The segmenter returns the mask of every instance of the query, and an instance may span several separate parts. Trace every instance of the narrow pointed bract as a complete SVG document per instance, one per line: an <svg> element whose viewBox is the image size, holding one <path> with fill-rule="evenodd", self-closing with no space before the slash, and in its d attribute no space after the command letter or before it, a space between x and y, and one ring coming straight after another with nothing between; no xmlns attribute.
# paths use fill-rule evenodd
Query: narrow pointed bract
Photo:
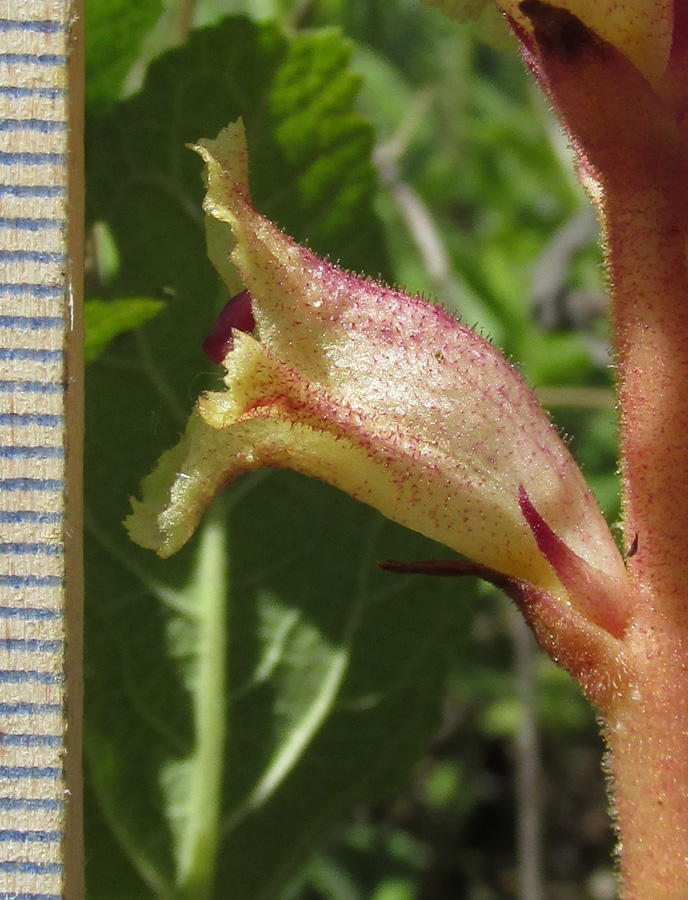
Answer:
<svg viewBox="0 0 688 900"><path fill-rule="evenodd" d="M265 466L287 468L321 479L374 506L390 518L448 546L488 569L568 602L570 589L540 547L518 501L520 485L560 541L577 557L616 585L625 584L624 564L605 523L572 457L522 379L489 342L433 304L349 274L294 243L252 208L246 181L247 164L244 132L240 122L224 130L215 141L202 141L196 148L208 165L209 254L222 274L235 264L244 286L240 304L250 303L250 316L231 308L213 339L213 347L229 347L224 358L226 391L202 396L180 445L163 456L156 471L145 481L143 502L135 501L127 525L134 540L168 557L191 536L204 509L221 488L245 473ZM245 333L255 322L255 334Z"/></svg>
<svg viewBox="0 0 688 900"><path fill-rule="evenodd" d="M519 486L519 505L541 551L552 566L562 584L566 588L570 601L587 619L603 628L615 637L621 638L631 617L631 598L627 580L612 577L596 568L573 552L552 530L532 504L525 490Z"/></svg>

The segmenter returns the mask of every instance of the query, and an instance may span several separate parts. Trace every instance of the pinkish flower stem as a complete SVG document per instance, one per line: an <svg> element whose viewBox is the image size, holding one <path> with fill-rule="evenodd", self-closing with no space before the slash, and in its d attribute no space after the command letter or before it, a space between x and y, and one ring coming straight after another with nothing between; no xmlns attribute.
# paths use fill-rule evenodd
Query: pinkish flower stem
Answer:
<svg viewBox="0 0 688 900"><path fill-rule="evenodd" d="M609 269L613 306L613 329L617 342L617 359L620 376L621 444L623 463L624 525L626 535L639 534L638 551L628 566L641 592L657 610L661 609L688 636L688 283L686 268L686 245L688 210L684 192L668 184L664 192L645 201L636 195L614 199L609 203L607 236Z"/></svg>
<svg viewBox="0 0 688 900"><path fill-rule="evenodd" d="M583 181L590 186L605 225L607 266L612 302L612 330L618 371L621 455L626 545L638 534L638 550L626 563L631 582L630 620L614 654L618 669L594 653L591 672L609 673L608 691L597 699L588 687L588 695L599 705L609 749L608 762L617 828L624 900L684 900L688 895L688 282L686 257L688 228L688 151L682 121L668 88L662 96L616 47L607 43L568 12L531 0L526 9L535 34L526 40L526 56L556 106L578 152ZM568 650L568 668L576 675L576 656L586 659L584 651Z"/></svg>
<svg viewBox="0 0 688 900"><path fill-rule="evenodd" d="M688 680L685 649L674 635L663 633L660 628L637 626L631 634L624 652L629 660L629 681L617 695L612 709L606 713L604 732L609 747L608 764L613 781L614 814L619 832L619 849L624 900L646 900L651 897L666 900L685 900L688 883L688 793L686 782L688 767Z"/></svg>
<svg viewBox="0 0 688 900"><path fill-rule="evenodd" d="M687 169L679 153L665 147L660 159L633 178L607 185L605 209L607 257L619 378L620 424L624 503L624 534L639 535L637 553L627 562L636 595L632 626L624 640L623 662L627 672L604 716L616 818L620 834L620 854L624 900L645 900L650 897L681 900L688 896L688 280L686 266L686 236L688 232Z"/></svg>

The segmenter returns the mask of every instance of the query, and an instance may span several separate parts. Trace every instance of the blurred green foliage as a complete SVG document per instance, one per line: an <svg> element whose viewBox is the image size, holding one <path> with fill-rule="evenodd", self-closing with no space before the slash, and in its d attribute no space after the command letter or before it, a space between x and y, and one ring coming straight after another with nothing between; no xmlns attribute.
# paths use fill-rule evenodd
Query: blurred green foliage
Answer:
<svg viewBox="0 0 688 900"><path fill-rule="evenodd" d="M198 393L219 381L199 346L226 297L205 255L199 160L183 146L243 116L248 129L254 204L298 239L347 266L426 294L490 336L511 357L551 410L612 522L618 511L613 397L604 320L605 303L596 225L572 174L570 153L515 52L497 28L486 45L484 24L457 25L412 0L171 0L164 6L137 0L87 0L87 167L91 305L87 323L94 360L87 378L87 707L85 728L88 884L90 898L225 898L236 900L440 900L515 897L514 741L526 713L514 673L514 641L503 599L485 585L390 576L377 571L376 560L447 555L324 486L284 473L249 478L230 489L214 511L223 550L208 563L229 584L220 602L196 577L203 560L199 541L165 564L129 544L121 526L129 497L162 451L174 443ZM543 757L542 804L547 847L544 864L550 900L596 897L610 848L594 715L567 676L539 656L533 668ZM202 626L209 615L220 615L223 651L217 759L203 772L198 712L204 701ZM211 776L218 782L208 841L195 843L191 800Z"/></svg>

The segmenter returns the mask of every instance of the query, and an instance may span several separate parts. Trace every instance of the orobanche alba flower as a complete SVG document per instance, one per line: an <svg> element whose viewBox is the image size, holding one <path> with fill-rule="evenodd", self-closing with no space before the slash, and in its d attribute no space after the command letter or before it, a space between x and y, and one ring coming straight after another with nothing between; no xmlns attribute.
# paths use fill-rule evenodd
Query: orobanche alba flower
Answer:
<svg viewBox="0 0 688 900"><path fill-rule="evenodd" d="M624 562L573 460L526 385L491 344L431 304L340 271L288 239L250 206L243 128L238 124L196 147L208 166L207 227L210 256L233 296L206 343L208 354L225 367L226 392L201 396L181 443L163 456L127 523L134 539L166 557L188 540L213 495L242 474L264 466L287 467L324 480L463 555L465 560L385 563L394 572L477 575L497 585L516 601L546 652L575 676L598 709L606 742L623 900L686 900L688 891L688 386L688 1L663 0L497 0L521 44L525 60L549 98L576 154L578 171L600 214L610 296L610 327L617 377L623 533L632 550ZM482 0L426 0L451 15L475 14Z"/></svg>
<svg viewBox="0 0 688 900"><path fill-rule="evenodd" d="M247 154L243 126L238 122L196 147L206 164L209 256L235 293L205 345L209 354L224 365L226 390L202 395L179 445L162 456L156 471L143 482L143 501L135 501L127 525L134 540L168 557L189 539L206 507L220 490L243 474L262 467L288 468L323 480L378 509L388 517L448 546L478 565L483 576L508 582L518 594L530 588L556 611L567 610L591 628L619 638L627 620L625 566L605 522L570 453L520 377L490 343L432 304L347 273L296 244L252 208L247 177Z"/></svg>

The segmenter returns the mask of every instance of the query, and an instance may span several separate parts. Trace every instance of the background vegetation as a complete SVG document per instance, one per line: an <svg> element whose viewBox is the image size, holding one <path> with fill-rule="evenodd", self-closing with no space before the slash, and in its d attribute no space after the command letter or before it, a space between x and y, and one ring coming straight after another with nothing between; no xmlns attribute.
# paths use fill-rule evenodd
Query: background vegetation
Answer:
<svg viewBox="0 0 688 900"><path fill-rule="evenodd" d="M178 435L198 394L221 378L199 349L226 297L204 251L201 161L184 146L243 115L248 131L254 204L295 237L345 266L428 295L486 333L515 360L562 428L611 522L618 511L614 414L597 231L592 213L574 180L566 144L498 21L454 25L414 0L197 0L86 0L88 249L86 764L87 877L90 900L321 900L490 900L501 897L608 900L613 894L608 826L595 718L568 677L537 653L504 599L484 584L392 576L376 569L378 560L442 557L448 553L323 485L283 472L258 473L226 491L193 544L165 564L128 542L121 523L141 479Z"/></svg>

